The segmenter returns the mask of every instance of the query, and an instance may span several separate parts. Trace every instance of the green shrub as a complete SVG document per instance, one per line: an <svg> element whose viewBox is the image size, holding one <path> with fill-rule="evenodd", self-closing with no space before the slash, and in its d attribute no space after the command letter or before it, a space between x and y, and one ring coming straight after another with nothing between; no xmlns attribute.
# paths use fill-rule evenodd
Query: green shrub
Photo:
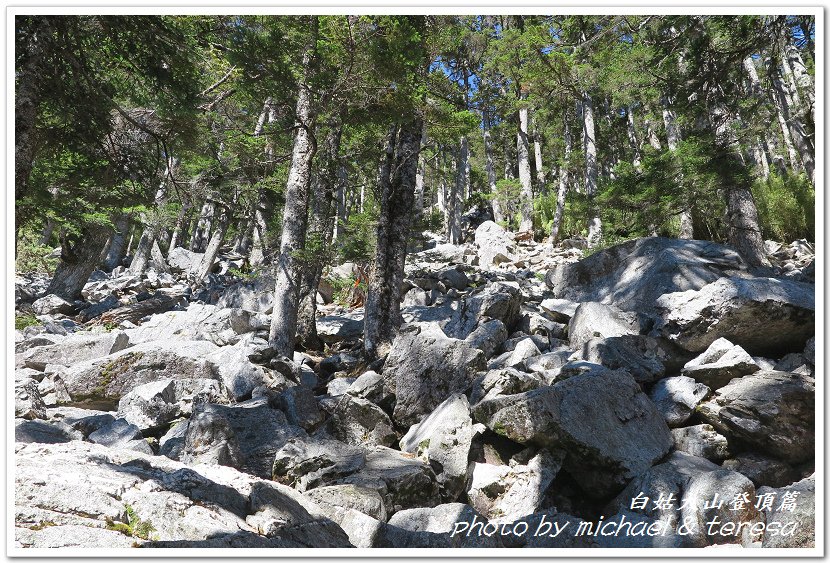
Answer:
<svg viewBox="0 0 830 563"><path fill-rule="evenodd" d="M38 244L39 235L30 231L18 232L15 262L15 269L17 273L42 273L53 274L58 263L58 259L49 257L54 248Z"/></svg>
<svg viewBox="0 0 830 563"><path fill-rule="evenodd" d="M40 324L40 322L34 315L28 314L19 314L15 316L15 330L23 330L29 326L36 326Z"/></svg>
<svg viewBox="0 0 830 563"><path fill-rule="evenodd" d="M805 175L786 175L772 174L768 179L756 181L752 186L764 238L787 242L802 238L815 241L815 192L811 183Z"/></svg>

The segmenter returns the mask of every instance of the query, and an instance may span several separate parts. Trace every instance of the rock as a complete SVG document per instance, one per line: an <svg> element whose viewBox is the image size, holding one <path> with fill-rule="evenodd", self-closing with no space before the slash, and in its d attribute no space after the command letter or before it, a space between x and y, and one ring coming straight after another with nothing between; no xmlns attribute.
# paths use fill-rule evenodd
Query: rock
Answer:
<svg viewBox="0 0 830 563"><path fill-rule="evenodd" d="M469 403L465 395L455 393L442 403L437 408L418 424L411 426L400 442L401 450L421 457L435 470L438 483L441 488L443 498L450 501L456 500L463 493L467 474L468 460L473 434Z"/></svg>
<svg viewBox="0 0 830 563"><path fill-rule="evenodd" d="M745 452L723 462L723 468L738 472L750 479L756 487L783 487L792 483L798 479L798 472L790 465L774 458L751 452Z"/></svg>
<svg viewBox="0 0 830 563"><path fill-rule="evenodd" d="M67 524L58 526L47 526L39 529L20 527L15 528L15 540L20 547L53 548L91 548L95 549L110 548L118 548L122 549L135 547L136 540L118 531L108 529L92 527L88 525Z"/></svg>
<svg viewBox="0 0 830 563"><path fill-rule="evenodd" d="M245 335L259 331L263 333L268 330L270 321L267 315L236 308L220 308L216 306L190 302L186 310L176 310L154 315L139 327L126 331L132 343L139 343L153 341L184 340L206 340L218 346L234 345L240 342Z"/></svg>
<svg viewBox="0 0 830 563"><path fill-rule="evenodd" d="M521 369L525 367L525 361L536 356L539 356L541 353L534 342L531 338L525 338L519 342L510 354L504 364L507 367L517 368Z"/></svg>
<svg viewBox="0 0 830 563"><path fill-rule="evenodd" d="M430 300L427 292L417 287L415 287L406 292L401 302L401 307L420 306L428 306Z"/></svg>
<svg viewBox="0 0 830 563"><path fill-rule="evenodd" d="M614 305L622 311L636 311L648 314L653 312L658 298L665 294L698 289L724 276L747 270L746 264L735 250L713 242L650 237L629 241L597 252L579 262L557 266L546 273L545 282L557 298L580 302L595 301Z"/></svg>
<svg viewBox="0 0 830 563"><path fill-rule="evenodd" d="M742 347L751 354L774 357L783 353L801 351L815 332L815 289L813 285L785 280L766 278L745 279L732 277L720 279L700 289L664 295L657 300L656 307L661 317L654 330L687 350L695 352L703 351L718 338L724 338Z"/></svg>
<svg viewBox="0 0 830 563"><path fill-rule="evenodd" d="M372 370L369 370L360 375L350 386L346 393L361 398L366 399L376 404L381 405L391 402L392 396L385 388L383 375Z"/></svg>
<svg viewBox="0 0 830 563"><path fill-rule="evenodd" d="M754 373L761 369L748 353L741 347L733 344L724 338L718 338L701 355L688 362L682 370L682 375L690 377L712 389L719 389L728 383L731 379Z"/></svg>
<svg viewBox="0 0 830 563"><path fill-rule="evenodd" d="M136 387L120 399L118 406L118 416L144 430L156 429L182 416L188 416L192 413L193 405L197 403L228 403L227 394L218 381L211 379L163 379Z"/></svg>
<svg viewBox="0 0 830 563"><path fill-rule="evenodd" d="M473 507L488 518L509 522L537 512L543 504L547 490L561 468L563 455L542 450L524 465L515 463L509 465L493 465L485 463L472 463L471 468L471 477L467 491L467 495Z"/></svg>
<svg viewBox="0 0 830 563"><path fill-rule="evenodd" d="M520 443L565 450L568 454L564 469L574 477L587 495L600 497L620 489L632 478L645 470L669 451L672 445L671 435L663 418L630 375L620 372L608 372L601 375L577 375L556 384L523 393L484 400L473 407L474 418L498 434Z"/></svg>
<svg viewBox="0 0 830 563"><path fill-rule="evenodd" d="M167 259L167 263L172 271L185 273L196 270L203 260L204 253L193 252L182 247L176 247L170 251Z"/></svg>
<svg viewBox="0 0 830 563"><path fill-rule="evenodd" d="M339 480L343 483L355 484L377 490L383 498L387 513L390 516L397 511L408 508L437 506L440 502L439 488L435 475L429 465L411 455L381 446L377 446L366 455L365 466L359 471Z"/></svg>
<svg viewBox="0 0 830 563"><path fill-rule="evenodd" d="M382 498L378 492L372 489L349 484L316 487L302 494L317 504L329 506L335 508L356 510L379 521L386 522L387 518L385 507ZM325 511L325 506L320 507Z"/></svg>
<svg viewBox="0 0 830 563"><path fill-rule="evenodd" d="M464 341L446 337L440 329L429 324L403 329L394 340L383 369L384 382L396 397L393 418L397 423L408 426L417 422L432 411L451 394L465 390L472 382L477 371L484 369L484 356L481 351L473 348Z"/></svg>
<svg viewBox="0 0 830 563"><path fill-rule="evenodd" d="M512 368L489 370L483 377L478 378L474 383L471 395L471 403L475 404L483 400L506 395L521 393L542 387L545 383L541 376L516 370Z"/></svg>
<svg viewBox="0 0 830 563"><path fill-rule="evenodd" d="M19 444L16 450L15 493L15 537L32 547L73 545L122 547L136 545L150 547L348 547L347 536L301 495L276 483L261 480L223 466L201 465L191 468L166 458L77 441L65 444ZM120 524L122 529L133 529L133 537L111 531L128 543L112 543L112 537L95 533ZM81 527L88 531L86 536L76 531Z"/></svg>
<svg viewBox="0 0 830 563"><path fill-rule="evenodd" d="M766 519L767 531L762 540L762 547L769 548L812 548L816 546L815 522L816 518L815 487L815 476L813 475L791 485L776 489L762 486L757 492L758 496L766 495L773 500L772 506L765 507L763 511ZM789 500L794 502L785 505L789 508L780 509ZM779 529L779 534L771 533L773 528Z"/></svg>
<svg viewBox="0 0 830 563"><path fill-rule="evenodd" d="M326 389L327 394L333 397L338 397L346 393L357 378L351 377L336 377L327 384Z"/></svg>
<svg viewBox="0 0 830 563"><path fill-rule="evenodd" d="M272 274L261 274L252 279L241 281L227 288L216 303L217 308L237 308L249 311L270 314L273 309L273 298L275 283Z"/></svg>
<svg viewBox="0 0 830 563"><path fill-rule="evenodd" d="M34 443L53 444L69 442L75 440L83 440L83 435L62 422L56 421L49 422L38 420L25 420L19 419L15 421L15 443Z"/></svg>
<svg viewBox="0 0 830 563"><path fill-rule="evenodd" d="M760 539L760 535L754 525L763 520L754 505L755 488L751 481L739 473L723 469L718 470L699 474L691 478L686 486L683 498L684 505L681 510L681 521L687 522L690 537L698 541L700 546L709 544L738 543L746 547ZM714 527L707 524L718 520Z"/></svg>
<svg viewBox="0 0 830 563"><path fill-rule="evenodd" d="M35 419L46 419L46 406L38 390L38 383L33 379L26 378L15 382L14 393L15 391L15 417L32 420Z"/></svg>
<svg viewBox="0 0 830 563"><path fill-rule="evenodd" d="M542 375L546 375L550 372L554 372L566 365L573 354L570 350L565 350L561 351L551 352L530 358L524 363L527 370L538 373Z"/></svg>
<svg viewBox="0 0 830 563"><path fill-rule="evenodd" d="M35 347L24 353L25 366L43 371L47 364L57 364L65 366L71 366L84 361L105 356L128 348L130 344L127 334L121 330L104 333L75 333L67 336L54 344Z"/></svg>
<svg viewBox="0 0 830 563"><path fill-rule="evenodd" d="M240 401L250 398L253 390L274 378L262 366L251 363L248 358L258 346L242 341L232 346L223 346L213 353L206 356L206 360L213 366L225 389L229 391L234 400Z"/></svg>
<svg viewBox="0 0 830 563"><path fill-rule="evenodd" d="M489 269L502 263L513 261L514 257L515 243L505 230L495 222L491 221L485 221L476 228L474 240L476 245L479 259L479 266L485 269Z"/></svg>
<svg viewBox="0 0 830 563"><path fill-rule="evenodd" d="M85 438L97 430L111 424L115 421L115 417L109 412L89 410L72 407L57 407L48 409L48 417L53 420L59 421L82 433Z"/></svg>
<svg viewBox="0 0 830 563"><path fill-rule="evenodd" d="M382 537L374 544L378 547L445 547L450 548L501 547L497 538L484 535L453 533L458 522L488 522L469 505L458 503L447 503L431 508L413 508L400 511L390 518L388 525L384 527Z"/></svg>
<svg viewBox="0 0 830 563"><path fill-rule="evenodd" d="M37 300L32 303L32 310L35 315L71 315L77 310L74 304L53 294L49 294Z"/></svg>
<svg viewBox="0 0 830 563"><path fill-rule="evenodd" d="M501 320L509 332L513 330L521 318L521 307L523 300L519 285L515 282L494 282L476 290L462 300L461 305L453 312L451 317L442 328L447 335L454 338L464 339L468 337L485 318Z"/></svg>
<svg viewBox="0 0 830 563"><path fill-rule="evenodd" d="M139 344L133 347L104 357L86 361L69 368L63 374L63 379L73 401L88 399L106 399L117 400L142 384L165 379L219 379L216 366L207 361L206 357L218 349L215 345L205 341L157 341Z"/></svg>
<svg viewBox="0 0 830 563"><path fill-rule="evenodd" d="M304 386L297 386L287 388L280 393L272 403L277 408L283 412L288 423L298 426L309 432L313 431L324 421L325 417L324 413L320 409L318 403L310 389Z"/></svg>
<svg viewBox="0 0 830 563"><path fill-rule="evenodd" d="M123 419L118 418L111 423L89 434L88 439L92 442L113 448L139 451L151 455L154 453L149 445L143 438L141 431L138 427L129 423Z"/></svg>
<svg viewBox="0 0 830 563"><path fill-rule="evenodd" d="M319 337L327 344L332 344L345 341L350 341L358 339L362 337L364 324L362 314L355 317L332 315L317 318L317 332Z"/></svg>
<svg viewBox="0 0 830 563"><path fill-rule="evenodd" d="M645 335L626 335L603 338L592 338L583 345L581 352L582 358L590 362L602 365L612 370L624 368L640 383L650 383L662 378L667 371L666 364L671 364L674 355L667 344L663 343L656 339Z"/></svg>
<svg viewBox="0 0 830 563"><path fill-rule="evenodd" d="M497 318L489 321L481 322L464 340L471 346L482 351L486 359L492 358L508 337L508 332L503 322Z"/></svg>
<svg viewBox="0 0 830 563"><path fill-rule="evenodd" d="M784 372L762 371L734 380L717 391L713 398L699 405L698 410L702 419L714 427L729 439L754 445L762 453L766 453L791 463L797 463L811 459L814 455L815 441L815 393L814 384L803 376Z"/></svg>
<svg viewBox="0 0 830 563"><path fill-rule="evenodd" d="M804 349L803 353L806 361L815 366L815 337L811 337L807 342Z"/></svg>
<svg viewBox="0 0 830 563"><path fill-rule="evenodd" d="M325 428L331 436L348 444L359 446L391 446L396 443L397 437L392 427L392 422L389 417L381 408L367 400L346 394L341 397L326 424Z"/></svg>
<svg viewBox="0 0 830 563"><path fill-rule="evenodd" d="M721 462L730 456L728 443L725 437L717 433L712 426L705 424L673 429L672 434L676 451L680 451L715 462Z"/></svg>
<svg viewBox="0 0 830 563"><path fill-rule="evenodd" d="M640 334L641 330L640 322L637 315L617 310L610 306L594 302L586 302L579 305L569 323L568 328L568 334L571 347L575 349L582 348L590 339Z"/></svg>
<svg viewBox="0 0 830 563"><path fill-rule="evenodd" d="M692 378L684 376L664 378L655 384L650 393L651 399L670 427L674 428L683 425L692 415L697 406L710 395L711 391L705 384L695 382Z"/></svg>
<svg viewBox="0 0 830 563"><path fill-rule="evenodd" d="M38 391L42 398L45 405L50 406L71 402L71 398L66 387L65 383L61 377L56 373L52 373L38 383Z"/></svg>
<svg viewBox="0 0 830 563"><path fill-rule="evenodd" d="M449 268L442 271L437 274L439 280L448 288L453 288L459 291L464 291L469 285L469 280L465 273L457 267Z"/></svg>
<svg viewBox="0 0 830 563"><path fill-rule="evenodd" d="M552 320L563 323L568 324L578 308L579 303L565 299L548 298L543 300L539 305L542 309Z"/></svg>
<svg viewBox="0 0 830 563"><path fill-rule="evenodd" d="M338 479L352 474L363 468L366 462L366 454L361 448L348 445L336 440L318 439L309 440L295 438L290 440L276 453L272 470L272 478L280 483L291 486L300 491L305 491L320 486L334 483Z"/></svg>
<svg viewBox="0 0 830 563"><path fill-rule="evenodd" d="M201 463L223 465L238 468L242 466L242 456L236 435L228 420L220 413L206 405L206 408L198 410L189 420L184 439L184 445L180 460L192 464Z"/></svg>

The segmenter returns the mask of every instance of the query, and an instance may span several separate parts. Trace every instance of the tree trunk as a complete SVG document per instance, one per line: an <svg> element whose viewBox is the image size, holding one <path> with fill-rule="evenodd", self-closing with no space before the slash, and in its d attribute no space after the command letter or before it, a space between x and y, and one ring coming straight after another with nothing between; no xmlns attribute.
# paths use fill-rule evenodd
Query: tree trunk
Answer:
<svg viewBox="0 0 830 563"><path fill-rule="evenodd" d="M309 233L320 250L310 254L306 270L302 276L300 295L300 306L298 318L298 333L299 341L306 350L323 350L323 342L319 339L316 328L316 298L328 248L332 239L332 229L336 211L336 195L339 187L339 173L342 162L339 155L342 132L342 124L339 119L331 122L324 147L324 153L317 178L318 186L311 196L311 205Z"/></svg>
<svg viewBox="0 0 830 563"><path fill-rule="evenodd" d="M491 196L491 203L494 221L498 223L502 222L504 219L498 200L494 197L497 191L496 184L496 177L491 136L491 127L489 110L485 108L482 113L485 158L485 162L489 192Z"/></svg>
<svg viewBox="0 0 830 563"><path fill-rule="evenodd" d="M466 190L467 169L469 153L466 135L462 136L459 145L455 179L451 192L449 208L449 222L448 237L450 244L461 244L461 218L463 202L463 196Z"/></svg>
<svg viewBox="0 0 830 563"><path fill-rule="evenodd" d="M52 217L48 218L43 230L38 244L42 246L48 245L52 237L55 225L55 221L51 218Z"/></svg>
<svg viewBox="0 0 830 563"><path fill-rule="evenodd" d="M542 194L546 193L545 184L545 175L543 167L542 154L542 147L541 136L534 118L534 161L538 193Z"/></svg>
<svg viewBox="0 0 830 563"><path fill-rule="evenodd" d="M120 265L126 255L127 247L126 249L127 240L130 228L130 218L128 214L123 213L115 220L115 227L108 250L103 262L104 269L109 272Z"/></svg>
<svg viewBox="0 0 830 563"><path fill-rule="evenodd" d="M296 254L304 249L305 243L311 168L315 147L311 134L314 116L314 103L309 83L312 77L312 62L316 46L318 26L318 16L310 16L311 38L305 50L302 63L303 75L300 83L296 109L296 126L291 161L286 188L280 254L276 264L274 302L269 337L269 345L280 356L293 358L299 302L300 277L302 273L302 258Z"/></svg>
<svg viewBox="0 0 830 563"><path fill-rule="evenodd" d="M550 237L551 245L555 245L558 239L564 214L564 209L569 181L569 168L572 145L572 141L569 121L567 111L563 116L564 126L563 130L564 144L564 157L562 165L560 167L559 180L559 184L557 196L557 203L552 225Z"/></svg>
<svg viewBox="0 0 830 563"><path fill-rule="evenodd" d="M230 214L226 207L220 203L217 210L218 219L210 240L206 247L203 257L199 264L192 273L194 274L194 281L199 284L205 279L210 272L217 256L230 222Z"/></svg>
<svg viewBox="0 0 830 563"><path fill-rule="evenodd" d="M646 137L649 143L652 148L658 151L662 151L662 146L658 136L652 124L651 120L647 116L644 119L644 124L646 131Z"/></svg>
<svg viewBox="0 0 830 563"><path fill-rule="evenodd" d="M676 122L676 115L671 107L667 96L663 96L661 100L664 124L666 134L667 144L669 151L674 152L681 140L681 134ZM680 214L680 225L678 238L683 239L690 240L694 238L694 224L691 203L686 195L682 196L683 209Z"/></svg>
<svg viewBox="0 0 830 563"><path fill-rule="evenodd" d="M401 126L396 145L394 172L379 185L380 207L377 230L377 247L374 265L370 278L365 310L364 349L369 358L377 357L382 347L391 342L402 321L400 310L400 290L403 279L407 245L412 222L411 210L414 198L414 189L423 123L419 117Z"/></svg>
<svg viewBox="0 0 830 563"><path fill-rule="evenodd" d="M54 275L46 292L70 301L79 299L83 288L92 272L96 269L102 251L111 233L111 228L93 224L84 226L79 236L71 237L65 231L61 236L61 257Z"/></svg>
<svg viewBox="0 0 830 563"><path fill-rule="evenodd" d="M813 79L808 73L798 48L793 45L787 45L785 54L788 61L795 85L800 90L804 100L804 105L801 109L805 112L803 116L811 121L814 121L814 114L815 96Z"/></svg>
<svg viewBox="0 0 830 563"><path fill-rule="evenodd" d="M424 188L426 168L426 164L424 155L420 154L416 178L415 195L415 208L416 217L420 218L423 212L424 198ZM421 146L425 145L427 141L426 125L425 125L422 133Z"/></svg>
<svg viewBox="0 0 830 563"><path fill-rule="evenodd" d="M517 151L517 159L520 184L521 184L520 207L520 218L519 231L532 231L533 227L533 196L529 149L528 126L528 120L529 112L527 106L518 110Z"/></svg>
<svg viewBox="0 0 830 563"><path fill-rule="evenodd" d="M600 217L593 200L597 191L597 152L596 147L593 102L590 94L586 91L583 95L583 125L585 160L586 164L585 175L585 193L589 201L588 246L593 247L598 243L602 235L602 226Z"/></svg>
<svg viewBox="0 0 830 563"><path fill-rule="evenodd" d="M206 246L208 242L211 225L215 211L215 207L212 201L206 200L202 206L199 215L196 228L191 236L190 249L193 252L204 252Z"/></svg>
<svg viewBox="0 0 830 563"><path fill-rule="evenodd" d="M187 220L191 205L189 202L184 202L179 212L168 247L168 256L180 243L186 235L186 226L189 221Z"/></svg>
<svg viewBox="0 0 830 563"><path fill-rule="evenodd" d="M811 182L815 184L815 172L814 149L812 142L805 130L800 119L792 113L785 86L774 64L770 64L770 75L773 85L773 92L778 101L778 105L785 123L788 125L792 140L798 150L806 173Z"/></svg>
<svg viewBox="0 0 830 563"><path fill-rule="evenodd" d="M346 188L347 176L346 167L344 162L340 162L338 166L337 175L338 179L337 186L337 192L336 196L337 200L336 215L333 227L333 232L332 236L333 240L337 240L340 235L342 228L342 223L346 221L347 217L346 194Z"/></svg>
<svg viewBox="0 0 830 563"><path fill-rule="evenodd" d="M732 119L725 107L720 105L715 107L712 116L715 132L716 154L726 162L715 162L715 168L722 177L724 190L726 194L728 241L744 258L751 266L769 266L759 222L757 210L748 182L748 176L740 172L744 167L740 146L731 125Z"/></svg>
<svg viewBox="0 0 830 563"><path fill-rule="evenodd" d="M641 158L640 145L637 137L632 106L628 106L626 109L627 117L627 132L631 148L634 156L632 163L636 171L641 171Z"/></svg>
<svg viewBox="0 0 830 563"><path fill-rule="evenodd" d="M135 253L131 262L129 270L131 274L139 276L144 273L149 262L152 246L155 241L156 236L152 226L148 225L143 231L140 237Z"/></svg>

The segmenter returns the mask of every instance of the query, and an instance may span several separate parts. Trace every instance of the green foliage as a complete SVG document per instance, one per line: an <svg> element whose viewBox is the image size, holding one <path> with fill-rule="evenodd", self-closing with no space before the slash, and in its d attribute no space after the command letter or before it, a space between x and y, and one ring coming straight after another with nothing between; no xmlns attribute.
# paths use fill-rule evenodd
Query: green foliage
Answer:
<svg viewBox="0 0 830 563"><path fill-rule="evenodd" d="M23 330L29 326L36 326L40 324L40 322L34 315L28 314L15 314L15 330Z"/></svg>
<svg viewBox="0 0 830 563"><path fill-rule="evenodd" d="M506 219L510 229L518 229L521 198L521 184L518 179L502 179L496 182L496 189L494 193L489 195L492 199L500 208L503 215Z"/></svg>
<svg viewBox="0 0 830 563"><path fill-rule="evenodd" d="M146 540L157 539L157 536L153 535L156 530L151 522L142 520L138 517L131 505L125 503L125 508L128 521L126 524L122 522L116 522L111 519L107 518L107 529L120 532L126 536L135 537Z"/></svg>
<svg viewBox="0 0 830 563"><path fill-rule="evenodd" d="M337 254L341 261L363 262L370 261L374 256L377 243L377 224L378 210L372 206L367 205L363 211L351 214L343 225L342 234L337 240Z"/></svg>
<svg viewBox="0 0 830 563"><path fill-rule="evenodd" d="M752 186L764 238L785 242L803 238L815 241L815 191L805 175L785 175L773 174L766 180L759 179Z"/></svg>
<svg viewBox="0 0 830 563"><path fill-rule="evenodd" d="M15 271L18 273L46 273L51 275L54 271L58 263L58 259L49 257L54 248L38 244L39 236L31 228L18 233L17 246L17 254L15 258Z"/></svg>

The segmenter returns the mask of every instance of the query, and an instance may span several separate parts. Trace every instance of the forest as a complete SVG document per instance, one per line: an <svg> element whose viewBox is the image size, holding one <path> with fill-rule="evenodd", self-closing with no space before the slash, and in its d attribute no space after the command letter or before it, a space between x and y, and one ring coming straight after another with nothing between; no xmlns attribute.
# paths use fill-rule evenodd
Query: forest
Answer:
<svg viewBox="0 0 830 563"><path fill-rule="evenodd" d="M165 529L166 512L137 493L116 508L89 492L100 508L60 520L42 504L16 506L16 547L188 547L618 547L542 538L503 540L450 534L455 524L474 515L502 522L632 516L628 502L663 464L699 481L674 492L701 499L711 490L809 492L814 468L816 73L815 15L17 15L14 22L14 215L16 441L25 467L17 491L29 499L42 463L93 464L99 443L118 465L139 451L162 473L198 463L235 467L242 478L200 473L212 486L243 490L248 509L234 508L219 490L206 490L227 526L214 533ZM799 513L796 539L756 532L726 539L678 532L679 511L640 511L671 531L644 547L695 547L733 542L748 547L814 547L812 512ZM275 492L299 506L308 519L275 515ZM787 528L780 515L758 507L741 518ZM771 423L763 403L789 404L787 414ZM63 545L55 529L90 526ZM550 413L547 400L576 413L570 422ZM169 492L198 502L174 477ZM571 426L595 424L598 443ZM607 406L620 417L595 413L585 401ZM481 484L490 476L501 485L499 494Z"/></svg>

